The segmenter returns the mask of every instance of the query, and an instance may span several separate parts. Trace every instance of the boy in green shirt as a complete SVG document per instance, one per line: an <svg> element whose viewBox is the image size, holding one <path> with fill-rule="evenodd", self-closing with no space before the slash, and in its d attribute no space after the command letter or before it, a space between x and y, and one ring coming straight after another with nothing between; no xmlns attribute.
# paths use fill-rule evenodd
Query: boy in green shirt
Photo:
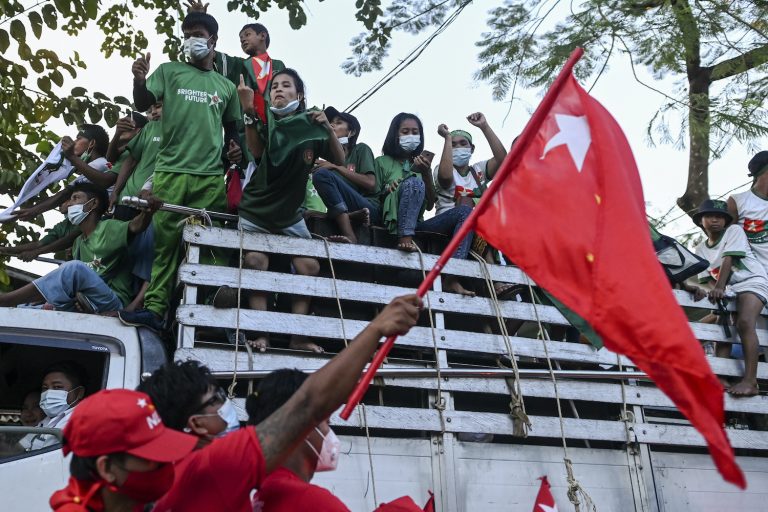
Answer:
<svg viewBox="0 0 768 512"><path fill-rule="evenodd" d="M168 62L160 65L154 73L148 77L150 55L137 59L132 68L134 79L134 102L140 111L161 100L166 114L160 120L162 141L157 154L153 176L153 194L165 202L221 212L226 208L226 201L222 159L223 149L228 146L230 153L240 148L236 122L242 116L234 84L213 70L214 50L217 41L218 25L213 17L204 13L192 12L183 20L184 50L187 62ZM154 218L155 256L143 309L120 312L119 317L126 325L144 325L157 330L162 329L181 255L181 215L161 211Z"/></svg>
<svg viewBox="0 0 768 512"><path fill-rule="evenodd" d="M80 310L84 312L97 313L116 311L129 304L133 295L130 268L124 265L126 250L132 238L146 229L158 204L153 204L153 210L141 213L129 223L115 220L100 220L107 207L107 197L105 191L88 182L73 187L67 212L68 219L72 224L80 227L82 233L75 241L73 248L74 260L66 262L50 273L14 291L0 295L0 306L9 307L25 303L44 301L58 310L69 311Z"/></svg>

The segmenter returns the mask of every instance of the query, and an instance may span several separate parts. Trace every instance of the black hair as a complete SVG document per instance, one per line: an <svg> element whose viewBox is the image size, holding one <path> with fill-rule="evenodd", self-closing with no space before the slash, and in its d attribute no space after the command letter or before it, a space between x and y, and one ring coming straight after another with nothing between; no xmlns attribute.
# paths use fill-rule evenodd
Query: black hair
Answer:
<svg viewBox="0 0 768 512"><path fill-rule="evenodd" d="M89 182L83 182L73 185L70 189L70 195L76 192L81 191L85 193L89 200L94 198L98 201L98 205L96 209L97 214L100 216L107 210L109 203L108 195L105 189Z"/></svg>
<svg viewBox="0 0 768 512"><path fill-rule="evenodd" d="M88 457L79 457L73 453L70 462L70 472L71 476L80 481L91 481L95 482L100 480L98 473L96 462L98 456ZM126 454L122 453L103 454L108 456L110 460L124 466L127 459Z"/></svg>
<svg viewBox="0 0 768 512"><path fill-rule="evenodd" d="M382 153L394 158L411 158L421 154L424 148L424 132L421 120L414 114L401 112L393 118L387 133L382 149ZM399 140L399 131L401 123L407 119L412 119L416 121L420 132L420 143L416 149L412 152L408 153L400 147Z"/></svg>
<svg viewBox="0 0 768 512"><path fill-rule="evenodd" d="M135 124L136 128L143 128L148 122L147 117L139 112L133 111L131 113L131 117Z"/></svg>
<svg viewBox="0 0 768 512"><path fill-rule="evenodd" d="M286 68L274 74L273 73L272 82L273 84L276 79L276 77L282 74L286 74L292 77L294 82L297 93L302 95L302 99L300 102L298 111L306 110L306 97L305 86L304 82L295 69L291 68Z"/></svg>
<svg viewBox="0 0 768 512"><path fill-rule="evenodd" d="M768 164L768 151L760 151L754 155L748 164L748 170L750 176L757 177L756 175L761 174L761 172Z"/></svg>
<svg viewBox="0 0 768 512"><path fill-rule="evenodd" d="M218 384L207 367L196 361L178 361L164 365L156 370L149 378L139 384L136 390L149 394L164 424L168 427L181 431L186 427L188 419L202 407L202 399L211 387L218 387Z"/></svg>
<svg viewBox="0 0 768 512"><path fill-rule="evenodd" d="M218 24L214 17L209 14L200 12L191 12L187 14L182 23L182 30L187 29L192 29L193 27L200 26L204 27L210 36L217 36L218 32Z"/></svg>
<svg viewBox="0 0 768 512"><path fill-rule="evenodd" d="M250 29L254 31L257 35L261 33L266 33L266 38L265 40L266 48L269 48L270 42L270 37L267 28L263 25L259 23L251 23L243 26L239 33L239 34L246 30L246 29Z"/></svg>
<svg viewBox="0 0 768 512"><path fill-rule="evenodd" d="M302 385L309 375L297 369L281 369L272 372L261 381L255 393L248 396L246 400L246 410L248 414L248 425L257 425L276 411L289 400Z"/></svg>
<svg viewBox="0 0 768 512"><path fill-rule="evenodd" d="M65 360L52 364L45 369L43 373L43 378L49 374L56 372L64 374L73 385L73 388L81 386L86 388L88 379L86 370L77 362L70 360Z"/></svg>
<svg viewBox="0 0 768 512"><path fill-rule="evenodd" d="M89 140L94 141L94 148L99 156L104 156L108 150L109 142L109 137L105 129L99 125L91 124L84 124L79 127L79 134Z"/></svg>

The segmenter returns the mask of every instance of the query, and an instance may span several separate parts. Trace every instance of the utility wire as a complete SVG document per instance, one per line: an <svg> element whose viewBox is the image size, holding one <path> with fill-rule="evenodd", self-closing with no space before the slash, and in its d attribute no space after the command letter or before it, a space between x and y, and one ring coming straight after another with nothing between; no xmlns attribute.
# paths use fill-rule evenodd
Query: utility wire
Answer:
<svg viewBox="0 0 768 512"><path fill-rule="evenodd" d="M448 28L463 10L473 0L468 0L463 3L436 29L434 33L418 46L403 60L399 63L375 84L351 103L344 111L350 113L375 94L379 90L416 60L431 43L434 39Z"/></svg>

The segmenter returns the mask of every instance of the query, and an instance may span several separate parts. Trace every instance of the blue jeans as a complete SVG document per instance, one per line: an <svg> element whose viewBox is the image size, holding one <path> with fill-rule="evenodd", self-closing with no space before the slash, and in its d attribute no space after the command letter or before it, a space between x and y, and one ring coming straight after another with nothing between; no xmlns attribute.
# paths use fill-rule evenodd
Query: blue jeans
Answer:
<svg viewBox="0 0 768 512"><path fill-rule="evenodd" d="M64 263L56 269L44 276L33 281L34 285L47 302L53 305L57 310L70 311L75 311L75 297L78 292L84 295L98 313L121 310L124 306L122 301L97 273L84 262L77 260L73 260Z"/></svg>
<svg viewBox="0 0 768 512"><path fill-rule="evenodd" d="M151 274L151 270L154 260L154 227L150 224L147 229L140 233L135 235L129 246L128 250L133 263L132 274L142 281L150 282Z"/></svg>
<svg viewBox="0 0 768 512"><path fill-rule="evenodd" d="M313 183L319 195L327 207L329 217L334 218L340 214L367 208L370 213L371 223L378 224L381 220L381 207L366 198L352 185L333 170L323 168L315 171L312 175Z"/></svg>
<svg viewBox="0 0 768 512"><path fill-rule="evenodd" d="M423 221L418 221L418 217L425 198L425 184L420 177L413 176L403 181L398 187L398 236L413 236L416 230L452 235L456 233L472 212L472 208L465 205L455 207L431 218ZM462 259L467 258L473 239L473 235L471 231L463 240L455 252L454 257Z"/></svg>

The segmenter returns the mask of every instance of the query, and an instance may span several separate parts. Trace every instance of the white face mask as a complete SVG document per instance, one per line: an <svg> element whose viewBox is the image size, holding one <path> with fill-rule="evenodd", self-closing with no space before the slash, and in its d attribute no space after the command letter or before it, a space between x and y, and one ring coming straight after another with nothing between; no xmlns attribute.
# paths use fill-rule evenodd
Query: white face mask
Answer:
<svg viewBox="0 0 768 512"><path fill-rule="evenodd" d="M270 106L270 110L277 115L286 115L292 113L298 109L300 103L298 99L296 99L291 101L283 107L279 108L278 107Z"/></svg>
<svg viewBox="0 0 768 512"><path fill-rule="evenodd" d="M42 392L39 405L48 418L52 418L60 414L70 408L70 404L68 404L67 400L69 393L79 388L79 386L68 392L64 390L47 390Z"/></svg>
<svg viewBox="0 0 768 512"><path fill-rule="evenodd" d="M457 148L452 150L453 165L460 167L466 166L469 162L473 151L469 148Z"/></svg>
<svg viewBox="0 0 768 512"><path fill-rule="evenodd" d="M312 444L305 438L305 442L318 457L317 464L315 470L316 472L333 471L337 468L341 445L340 441L335 434L330 428L328 434L324 436L319 428L315 427L316 432L324 439L319 454Z"/></svg>
<svg viewBox="0 0 768 512"><path fill-rule="evenodd" d="M339 143L343 145L348 144L349 140L349 138L347 137L338 137L338 139Z"/></svg>
<svg viewBox="0 0 768 512"><path fill-rule="evenodd" d="M191 37L183 41L183 52L187 61L198 62L202 60L209 55L212 49L208 47L208 42L210 38L206 39L201 37Z"/></svg>
<svg viewBox="0 0 768 512"><path fill-rule="evenodd" d="M421 139L419 135L404 135L399 137L399 144L402 149L407 152L411 152L415 150L419 145L421 143Z"/></svg>
<svg viewBox="0 0 768 512"><path fill-rule="evenodd" d="M70 205L67 210L67 217L70 222L74 225L78 225L82 223L92 210L87 212L84 211L84 206L89 203L92 199L83 204Z"/></svg>
<svg viewBox="0 0 768 512"><path fill-rule="evenodd" d="M233 403L230 399L227 399L217 412L219 417L226 422L227 426L225 430L218 434L218 437L222 437L239 429L240 427L240 423L238 418L236 409Z"/></svg>

